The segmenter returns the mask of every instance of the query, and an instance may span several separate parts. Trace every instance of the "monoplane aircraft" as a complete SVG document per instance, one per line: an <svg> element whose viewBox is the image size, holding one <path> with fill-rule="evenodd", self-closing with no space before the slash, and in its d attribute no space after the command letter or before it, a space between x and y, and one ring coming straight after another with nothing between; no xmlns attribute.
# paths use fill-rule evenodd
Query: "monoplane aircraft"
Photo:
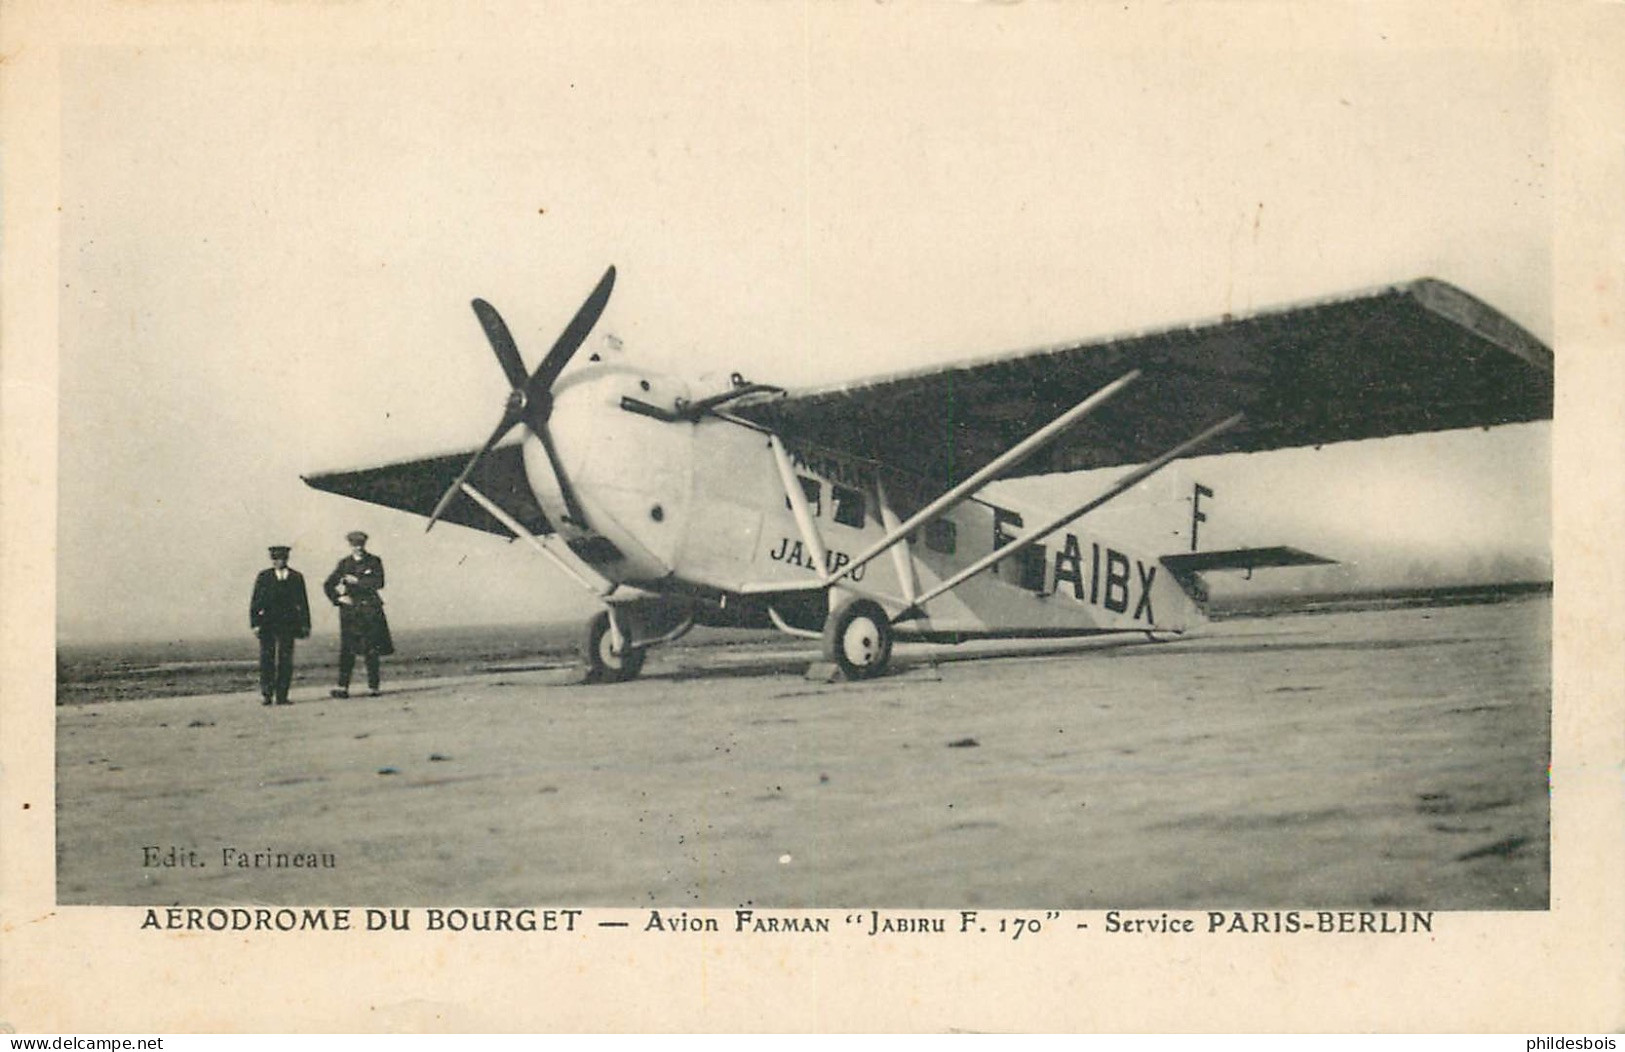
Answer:
<svg viewBox="0 0 1625 1052"><path fill-rule="evenodd" d="M305 478L315 488L526 542L603 603L583 635L589 681L635 678L650 647L676 639L694 625L766 627L822 641L825 656L852 680L884 673L896 638L952 641L991 636L1064 636L1128 632L1168 639L1203 623L1204 573L1329 561L1287 546L1209 549L1201 542L1208 488L1193 482L1179 524L1147 536L1106 536L1086 518L1180 457L1258 451L1547 419L1553 406L1553 356L1547 347L1494 309L1443 281L1425 279L1245 316L1061 345L827 387L790 391L735 376L718 391L639 368L629 355L597 355L571 366L606 305L616 279L611 266L535 370L528 371L509 329L494 307L476 298L472 306L512 391L496 427L479 449ZM1117 482L1052 513L992 500L986 487L999 478L1124 467Z"/></svg>

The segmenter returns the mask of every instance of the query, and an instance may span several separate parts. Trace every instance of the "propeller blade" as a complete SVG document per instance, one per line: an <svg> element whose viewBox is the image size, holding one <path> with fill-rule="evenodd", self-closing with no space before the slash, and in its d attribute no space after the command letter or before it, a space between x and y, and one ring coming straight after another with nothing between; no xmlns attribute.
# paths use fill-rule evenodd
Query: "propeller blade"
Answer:
<svg viewBox="0 0 1625 1052"><path fill-rule="evenodd" d="M472 474L478 464L485 456L521 419L520 412L511 408L504 415L502 419L482 448L475 453L466 464L456 479L443 494L430 515L425 532L429 531L460 492L462 486Z"/></svg>
<svg viewBox="0 0 1625 1052"><path fill-rule="evenodd" d="M545 423L533 429L546 453L556 481L566 506L566 517L576 526L586 526L586 519L576 499Z"/></svg>
<svg viewBox="0 0 1625 1052"><path fill-rule="evenodd" d="M484 300L476 298L472 302L472 307L480 322L512 389L518 391L526 388L529 378L519 351L509 329L496 309Z"/></svg>
<svg viewBox="0 0 1625 1052"><path fill-rule="evenodd" d="M525 386L527 400L551 389L552 385L589 334L601 315L612 290L616 273L614 266L610 266L569 324L543 359Z"/></svg>

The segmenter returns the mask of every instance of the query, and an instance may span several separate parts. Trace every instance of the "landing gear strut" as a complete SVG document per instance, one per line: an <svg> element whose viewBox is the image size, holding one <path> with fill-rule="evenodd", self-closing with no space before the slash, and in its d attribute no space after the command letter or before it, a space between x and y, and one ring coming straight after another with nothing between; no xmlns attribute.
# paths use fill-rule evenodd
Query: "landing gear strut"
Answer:
<svg viewBox="0 0 1625 1052"><path fill-rule="evenodd" d="M637 677L643 666L647 649L626 645L617 653L613 646L614 635L610 630L609 613L603 610L593 617L587 627L584 649L584 658L586 666L586 683L611 683L628 681Z"/></svg>

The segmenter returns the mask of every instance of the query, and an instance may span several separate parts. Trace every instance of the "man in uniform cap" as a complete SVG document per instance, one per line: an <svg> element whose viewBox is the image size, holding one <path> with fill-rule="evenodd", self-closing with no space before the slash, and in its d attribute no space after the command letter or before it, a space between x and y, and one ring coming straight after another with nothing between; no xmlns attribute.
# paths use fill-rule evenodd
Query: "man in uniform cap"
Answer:
<svg viewBox="0 0 1625 1052"><path fill-rule="evenodd" d="M251 598L250 623L260 642L260 687L264 705L290 705L289 693L292 677L294 640L309 637L311 622L306 587L302 575L288 566L290 546L276 545L268 549L273 566L258 573Z"/></svg>
<svg viewBox="0 0 1625 1052"><path fill-rule="evenodd" d="M385 585L385 575L381 559L366 550L367 535L359 530L345 535L352 551L341 560L324 583L324 593L339 608L341 640L337 688L330 692L333 697L346 698L357 654L362 656L366 665L369 693L376 696L380 691L380 657L395 652L379 592Z"/></svg>

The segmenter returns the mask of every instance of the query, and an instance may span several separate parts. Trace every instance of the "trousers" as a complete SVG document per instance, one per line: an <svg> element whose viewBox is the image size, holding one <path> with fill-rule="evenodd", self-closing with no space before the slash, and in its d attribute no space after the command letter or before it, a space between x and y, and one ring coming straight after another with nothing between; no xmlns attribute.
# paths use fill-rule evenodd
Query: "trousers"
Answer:
<svg viewBox="0 0 1625 1052"><path fill-rule="evenodd" d="M348 689L353 673L357 653L351 646L348 639L341 640L341 648L339 658L338 683L339 689ZM367 675L368 689L377 690L380 684L380 658L377 653L369 652L363 655Z"/></svg>
<svg viewBox="0 0 1625 1052"><path fill-rule="evenodd" d="M287 702L291 684L293 669L293 657L296 635L292 631L282 632L263 628L260 633L260 687L262 696L269 696L280 702Z"/></svg>

